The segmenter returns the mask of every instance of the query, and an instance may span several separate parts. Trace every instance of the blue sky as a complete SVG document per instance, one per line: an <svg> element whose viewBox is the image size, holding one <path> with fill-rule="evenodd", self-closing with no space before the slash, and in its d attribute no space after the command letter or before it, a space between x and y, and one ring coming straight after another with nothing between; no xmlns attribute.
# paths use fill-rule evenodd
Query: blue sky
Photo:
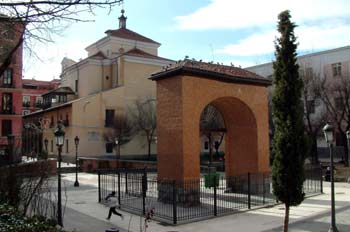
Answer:
<svg viewBox="0 0 350 232"><path fill-rule="evenodd" d="M344 0L288 0L267 0L263 1L255 0L235 1L229 0L125 0L124 5L128 28L162 44L159 50L160 56L176 60L182 59L187 55L191 58L200 59L228 64L245 67L263 63L273 61L274 39L277 35L276 26L278 13L286 9L291 11L292 19L298 26L295 31L299 44L298 53L302 54L335 48L350 45L350 0ZM64 56L77 60L87 57L84 48L103 37L106 30L118 28L118 18L120 14L121 7L117 7L108 15L105 10L97 10L95 16L87 16L95 21L93 22L72 24L62 35L54 38L55 43L45 44L37 44L34 48L41 60L25 55L24 78L34 78L40 80L50 80L54 77L58 78L60 74L60 63ZM81 14L82 19L87 17Z"/></svg>

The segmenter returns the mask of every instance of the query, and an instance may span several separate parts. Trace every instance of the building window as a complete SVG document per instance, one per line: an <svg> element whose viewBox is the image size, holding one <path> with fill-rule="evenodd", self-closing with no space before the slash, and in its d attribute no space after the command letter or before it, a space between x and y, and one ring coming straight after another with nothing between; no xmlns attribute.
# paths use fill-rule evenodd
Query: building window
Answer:
<svg viewBox="0 0 350 232"><path fill-rule="evenodd" d="M51 147L51 152L53 152L53 140L51 140L51 145L50 143Z"/></svg>
<svg viewBox="0 0 350 232"><path fill-rule="evenodd" d="M12 134L12 121L10 120L2 120L2 136L6 136L10 134Z"/></svg>
<svg viewBox="0 0 350 232"><path fill-rule="evenodd" d="M80 81L76 80L75 81L75 92L78 92L78 82Z"/></svg>
<svg viewBox="0 0 350 232"><path fill-rule="evenodd" d="M69 117L67 113L65 116L65 120L63 121L63 125L66 127L70 126L69 125Z"/></svg>
<svg viewBox="0 0 350 232"><path fill-rule="evenodd" d="M341 63L334 63L336 64L332 64L332 68L333 76L341 76Z"/></svg>
<svg viewBox="0 0 350 232"><path fill-rule="evenodd" d="M2 98L2 109L3 113L12 113L12 94L10 93L3 93Z"/></svg>
<svg viewBox="0 0 350 232"><path fill-rule="evenodd" d="M106 108L105 117L105 126L108 127L112 126L113 125L114 117L115 110L107 109Z"/></svg>
<svg viewBox="0 0 350 232"><path fill-rule="evenodd" d="M315 113L315 100L309 100L306 102L307 112L308 114L312 114Z"/></svg>
<svg viewBox="0 0 350 232"><path fill-rule="evenodd" d="M204 143L204 150L208 150L209 148L209 143L210 142L206 141Z"/></svg>
<svg viewBox="0 0 350 232"><path fill-rule="evenodd" d="M12 69L7 69L4 71L3 78L3 85L6 86L12 86L12 81L13 77L12 72L13 74Z"/></svg>
<svg viewBox="0 0 350 232"><path fill-rule="evenodd" d="M23 107L30 107L30 96L23 96Z"/></svg>
<svg viewBox="0 0 350 232"><path fill-rule="evenodd" d="M67 96L65 95L59 95L58 97L58 101L59 103L63 103L67 102Z"/></svg>
<svg viewBox="0 0 350 232"><path fill-rule="evenodd" d="M69 141L70 140L66 139L66 153L70 152L69 151Z"/></svg>
<svg viewBox="0 0 350 232"><path fill-rule="evenodd" d="M53 128L54 126L54 117L52 116L51 115L50 128Z"/></svg>
<svg viewBox="0 0 350 232"><path fill-rule="evenodd" d="M307 69L306 67L305 75L306 73L306 77L312 77L313 75L313 71L312 67L308 67Z"/></svg>
<svg viewBox="0 0 350 232"><path fill-rule="evenodd" d="M107 142L106 145L106 153L112 153L113 151L113 142Z"/></svg>
<svg viewBox="0 0 350 232"><path fill-rule="evenodd" d="M41 96L37 96L35 100L35 107L40 108L43 106L43 98Z"/></svg>
<svg viewBox="0 0 350 232"><path fill-rule="evenodd" d="M340 97L339 98L335 98L334 101L335 101L335 105L336 109L340 111L344 109L343 99Z"/></svg>

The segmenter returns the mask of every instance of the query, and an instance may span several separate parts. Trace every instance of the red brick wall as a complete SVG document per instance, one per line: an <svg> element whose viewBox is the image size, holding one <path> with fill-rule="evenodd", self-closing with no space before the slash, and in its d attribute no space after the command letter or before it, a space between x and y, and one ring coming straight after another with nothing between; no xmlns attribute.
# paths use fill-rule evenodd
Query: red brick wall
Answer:
<svg viewBox="0 0 350 232"><path fill-rule="evenodd" d="M214 105L223 115L227 131L225 138L225 153L226 175L231 176L238 175L249 172L265 172L269 170L269 153L268 94L267 87L222 82L193 76L176 76L157 81L157 129L158 141L157 145L158 163L158 177L162 178L182 180L190 178L198 178L200 174L200 139L199 122L201 113L208 104Z"/></svg>
<svg viewBox="0 0 350 232"><path fill-rule="evenodd" d="M15 136L16 141L15 142L15 146L20 144L21 139L22 119L21 117L22 113L22 57L23 55L22 50L23 50L21 45L15 53L12 59L12 64L8 67L12 69L13 77L12 82L13 80L13 87L9 88L2 86L1 87L3 79L1 76L0 85L0 107L2 107L2 97L3 93L12 93L12 102L14 114L6 114L0 113L0 127L2 127L2 120L12 120L12 132ZM20 38L19 37L21 33L21 29L22 25L18 24L16 30L13 42ZM2 134L0 134L1 139L0 142L0 146L8 143L7 142L6 137L2 137ZM4 25L0 23L0 31L4 31ZM4 41L0 39L0 43L4 43ZM2 128L0 128L0 131L2 131Z"/></svg>
<svg viewBox="0 0 350 232"><path fill-rule="evenodd" d="M84 172L92 172L98 170L96 169L100 169L117 168L115 167L122 168L156 168L156 165L157 166L155 162L151 162L133 161L118 160L118 161L114 160L104 159L98 159L80 158L79 161L80 166L80 170Z"/></svg>

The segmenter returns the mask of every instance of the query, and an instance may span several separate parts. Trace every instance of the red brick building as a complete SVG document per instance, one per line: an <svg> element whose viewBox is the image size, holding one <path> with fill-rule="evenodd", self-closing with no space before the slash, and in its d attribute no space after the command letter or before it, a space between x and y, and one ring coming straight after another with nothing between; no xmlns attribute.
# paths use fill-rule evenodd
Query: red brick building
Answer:
<svg viewBox="0 0 350 232"><path fill-rule="evenodd" d="M42 81L31 79L23 79L22 82L22 100L23 98L22 104L23 108L22 109L22 115L26 115L42 108L43 104L43 99L41 95L52 90L57 88L60 84L60 80L56 79L55 79L51 81Z"/></svg>
<svg viewBox="0 0 350 232"><path fill-rule="evenodd" d="M8 143L7 136L11 134L14 135L14 151L19 152L21 145L22 114L22 50L23 52L22 46L19 46L17 50L13 54L11 63L0 78L0 151L0 155L3 155ZM0 37L1 58L0 63L2 63L7 51L15 46L22 34L22 24L14 25L10 23L1 23L0 25L1 39Z"/></svg>

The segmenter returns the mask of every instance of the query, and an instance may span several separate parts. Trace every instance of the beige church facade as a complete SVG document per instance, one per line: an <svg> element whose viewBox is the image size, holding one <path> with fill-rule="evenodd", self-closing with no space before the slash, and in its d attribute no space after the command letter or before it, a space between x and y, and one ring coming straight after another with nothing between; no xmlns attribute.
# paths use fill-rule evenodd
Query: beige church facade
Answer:
<svg viewBox="0 0 350 232"><path fill-rule="evenodd" d="M137 99L155 99L156 93L155 83L148 79L152 73L160 71L163 67L175 62L158 56L159 43L130 30L126 28L126 18L123 13L119 19L119 30L106 30L106 36L87 47L88 57L78 62L65 57L62 62L61 84L60 88L44 95L44 102L48 104L45 109L35 112L24 117L24 124L37 123L44 128L42 140L48 139L48 154L57 154L56 146L54 141L53 130L57 127L57 120L62 120L65 127L65 142L63 146L63 155L75 155L74 137L78 136L80 140L78 149L80 156L101 156L114 154L116 150L108 148L103 133L108 129L106 125L107 121L118 113L127 111L133 107ZM145 136L138 135L131 141L121 147L121 156L128 155L146 155L148 150L147 143ZM152 144L151 153L156 154L155 144Z"/></svg>

